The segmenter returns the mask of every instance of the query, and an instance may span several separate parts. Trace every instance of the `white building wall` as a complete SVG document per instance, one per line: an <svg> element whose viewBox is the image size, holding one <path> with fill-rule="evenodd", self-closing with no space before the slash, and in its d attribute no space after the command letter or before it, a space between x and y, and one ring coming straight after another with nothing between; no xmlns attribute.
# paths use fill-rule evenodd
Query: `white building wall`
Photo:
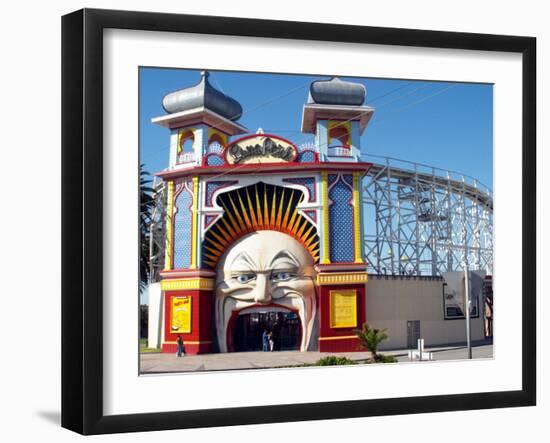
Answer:
<svg viewBox="0 0 550 443"><path fill-rule="evenodd" d="M170 140L170 151L169 166L171 169L174 168L177 162L177 152L178 146L179 130L177 129L173 129L172 131L171 129Z"/></svg>
<svg viewBox="0 0 550 443"><path fill-rule="evenodd" d="M366 319L371 326L377 328L386 328L390 338L381 344L380 350L407 348L407 322L413 320L420 320L420 337L425 339L425 346L432 346L462 343L466 342L466 328L464 319L444 320L442 281L389 276L380 278L372 276L366 286ZM484 339L484 328L482 314L479 318L471 318L471 336L473 341Z"/></svg>
<svg viewBox="0 0 550 443"><path fill-rule="evenodd" d="M328 153L328 122L325 120L318 120L316 128L316 143L318 148L321 161L325 161Z"/></svg>
<svg viewBox="0 0 550 443"><path fill-rule="evenodd" d="M361 136L360 125L358 121L351 121L350 123L351 131L350 136L351 140L352 154L354 158L359 158L361 154Z"/></svg>
<svg viewBox="0 0 550 443"><path fill-rule="evenodd" d="M163 338L163 327L162 329L164 312L163 307L163 294L161 290L161 283L154 283L149 286L149 291L148 298L149 296L148 312L148 340L147 347L152 348L160 348Z"/></svg>

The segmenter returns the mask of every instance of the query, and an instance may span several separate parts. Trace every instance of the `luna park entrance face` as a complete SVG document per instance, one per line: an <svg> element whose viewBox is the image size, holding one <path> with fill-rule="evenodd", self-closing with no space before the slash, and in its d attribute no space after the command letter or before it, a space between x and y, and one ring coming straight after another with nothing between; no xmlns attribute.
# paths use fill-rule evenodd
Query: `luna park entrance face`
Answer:
<svg viewBox="0 0 550 443"><path fill-rule="evenodd" d="M302 332L301 323L298 315L293 312L251 312L253 313L243 314L238 316L235 327L234 340L234 352L263 351L263 343L262 339L264 331L272 332L274 343L273 351L294 350L299 350Z"/></svg>

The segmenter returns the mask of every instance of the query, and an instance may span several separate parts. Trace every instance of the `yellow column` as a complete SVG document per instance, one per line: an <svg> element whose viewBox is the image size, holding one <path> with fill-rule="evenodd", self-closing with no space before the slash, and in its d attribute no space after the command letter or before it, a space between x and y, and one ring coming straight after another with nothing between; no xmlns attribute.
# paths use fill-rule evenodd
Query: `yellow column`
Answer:
<svg viewBox="0 0 550 443"><path fill-rule="evenodd" d="M173 236L173 211L174 203L173 199L174 195L174 182L170 180L167 184L167 206L166 221L167 225L166 234L166 238L165 261L164 270L168 270L172 269Z"/></svg>
<svg viewBox="0 0 550 443"><path fill-rule="evenodd" d="M321 264L330 264L329 243L329 230L328 197L328 172L325 170L321 172L321 188L322 210L322 224L323 228L322 237L322 251Z"/></svg>
<svg viewBox="0 0 550 443"><path fill-rule="evenodd" d="M364 263L361 252L361 219L360 212L361 214L360 189L360 183L361 183L359 170L358 171L353 172L353 194L354 216L354 243L355 259L355 263Z"/></svg>
<svg viewBox="0 0 550 443"><path fill-rule="evenodd" d="M198 187L198 175L193 178L193 200L192 221L191 258L190 269L197 269L197 241L198 219L198 200L199 196Z"/></svg>

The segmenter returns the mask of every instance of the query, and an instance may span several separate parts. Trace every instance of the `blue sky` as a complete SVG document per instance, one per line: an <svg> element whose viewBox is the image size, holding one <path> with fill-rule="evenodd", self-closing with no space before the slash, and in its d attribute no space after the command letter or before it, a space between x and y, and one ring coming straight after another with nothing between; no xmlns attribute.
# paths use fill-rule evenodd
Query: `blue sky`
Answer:
<svg viewBox="0 0 550 443"><path fill-rule="evenodd" d="M341 79L363 83L367 89L367 104L377 109L361 139L362 152L422 163L467 174L492 188L493 98L493 85L347 77ZM315 76L211 71L210 80L213 86L240 102L244 113L239 122L254 133L260 126L267 132L283 136L299 145L312 140L312 136L300 133L302 107L307 98L309 84L316 79L328 79L328 76ZM168 130L151 123L151 118L166 114L160 103L164 95L175 90L194 85L200 80L200 70L140 68L140 149L141 161L152 174L167 167L169 136Z"/></svg>

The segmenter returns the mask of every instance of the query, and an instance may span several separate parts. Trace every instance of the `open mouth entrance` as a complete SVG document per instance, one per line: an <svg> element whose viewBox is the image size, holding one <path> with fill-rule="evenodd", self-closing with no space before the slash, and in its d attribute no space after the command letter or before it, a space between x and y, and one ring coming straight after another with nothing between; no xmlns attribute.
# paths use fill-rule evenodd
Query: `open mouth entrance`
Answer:
<svg viewBox="0 0 550 443"><path fill-rule="evenodd" d="M263 338L264 331L271 332L273 339L273 351L290 350L299 350L300 346L302 330L299 316L294 312L283 312L270 311L266 312L253 312L240 314L236 320L234 338L234 351L240 352L270 350L269 343L265 349Z"/></svg>

